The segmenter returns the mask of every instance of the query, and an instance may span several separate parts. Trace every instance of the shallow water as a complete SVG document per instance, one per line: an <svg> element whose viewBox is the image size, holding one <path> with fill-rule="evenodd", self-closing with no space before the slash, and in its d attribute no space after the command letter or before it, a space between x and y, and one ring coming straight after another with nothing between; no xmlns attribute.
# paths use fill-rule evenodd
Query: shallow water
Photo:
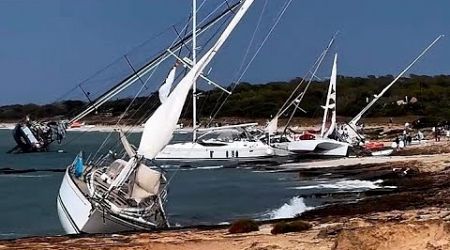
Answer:
<svg viewBox="0 0 450 250"><path fill-rule="evenodd" d="M167 212L171 224L183 226L202 224L214 224L232 221L237 218L248 218L261 219L291 217L307 209L311 209L331 200L332 198L315 198L314 193L350 191L361 191L378 187L376 183L356 182L349 180L351 185L344 185L346 180L337 180L318 179L310 180L300 179L296 173L272 173L247 169L233 169L211 166L195 169L181 169L174 167L168 168L168 178L172 180L169 189ZM36 172L27 174L0 174L0 238L13 238L34 235L43 235L64 234L57 216L56 205L56 198L63 173L45 172ZM64 144L60 145L56 144L52 145L52 152L23 154L8 154L4 153L14 145L10 130L0 130L0 168L27 169L63 169L72 162L79 150L83 148L86 158L90 153L94 153L109 133L93 132L69 132ZM102 152L106 152L112 144L107 144ZM133 134L131 140L136 140L139 135ZM176 139L181 139L187 135L178 135ZM65 150L60 154L58 150Z"/></svg>

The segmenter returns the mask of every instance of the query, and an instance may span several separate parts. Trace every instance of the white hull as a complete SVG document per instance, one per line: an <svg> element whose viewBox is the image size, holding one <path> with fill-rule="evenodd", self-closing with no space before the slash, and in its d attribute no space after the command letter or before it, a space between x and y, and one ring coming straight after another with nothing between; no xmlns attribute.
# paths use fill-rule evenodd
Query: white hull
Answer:
<svg viewBox="0 0 450 250"><path fill-rule="evenodd" d="M92 211L92 205L86 198L83 193L72 179L68 171L66 171L59 192L57 200L57 205L58 215L62 226L65 232L69 234L90 233L108 233L128 231L136 230L151 229L132 224L110 214L101 211L94 208Z"/></svg>
<svg viewBox="0 0 450 250"><path fill-rule="evenodd" d="M200 143L192 142L171 144L166 146L154 159L158 162L193 162L197 163L204 162L218 162L233 163L266 160L271 158L275 155L282 154L280 150L276 154L273 148L259 141L254 142L244 141L234 141L232 142L214 145L205 145ZM285 156L289 153L285 152Z"/></svg>
<svg viewBox="0 0 450 250"><path fill-rule="evenodd" d="M344 157L348 155L349 148L349 144L330 139L316 139L312 140L302 140L280 143L276 143L275 147L288 150L291 152L298 154L304 154L322 156L335 156Z"/></svg>

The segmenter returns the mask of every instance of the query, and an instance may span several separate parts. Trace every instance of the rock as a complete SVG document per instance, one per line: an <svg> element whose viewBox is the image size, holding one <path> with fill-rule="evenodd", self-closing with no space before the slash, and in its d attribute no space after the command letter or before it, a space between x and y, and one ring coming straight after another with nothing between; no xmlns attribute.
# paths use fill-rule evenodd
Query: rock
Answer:
<svg viewBox="0 0 450 250"><path fill-rule="evenodd" d="M335 225L331 225L324 228L319 231L318 236L322 238L330 237L331 236L335 236L343 230L344 228L343 224L333 224Z"/></svg>

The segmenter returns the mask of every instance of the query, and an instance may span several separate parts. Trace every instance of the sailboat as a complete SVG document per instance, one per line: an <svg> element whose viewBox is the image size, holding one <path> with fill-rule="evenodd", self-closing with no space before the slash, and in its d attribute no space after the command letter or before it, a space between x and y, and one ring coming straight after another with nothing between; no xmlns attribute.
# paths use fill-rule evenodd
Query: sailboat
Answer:
<svg viewBox="0 0 450 250"><path fill-rule="evenodd" d="M8 153L19 153L40 152L44 152L49 151L50 144L56 141L59 143L64 139L66 133L67 123L63 121L47 121L43 122L32 120L28 115L24 122L20 122L16 124L12 132L13 137L16 143L15 147L8 151Z"/></svg>
<svg viewBox="0 0 450 250"><path fill-rule="evenodd" d="M175 143L167 145L163 150L156 155L155 160L159 165L170 164L178 164L191 166L208 165L212 163L224 165L235 165L239 163L246 162L264 161L271 158L275 155L272 147L255 137L251 132L258 124L254 123L199 129L197 125L197 92L196 83L194 81L192 97L193 102L192 133L192 141ZM192 52L193 58L192 62L183 58L176 58L186 67L190 68L196 61L196 41L195 32L196 28L195 13L193 15L193 31L194 33L192 47ZM201 77L211 84L215 86L228 94L232 93L205 77ZM167 82L171 82L172 78L168 77ZM168 87L164 86L163 92ZM198 132L203 133L199 137Z"/></svg>
<svg viewBox="0 0 450 250"><path fill-rule="evenodd" d="M120 133L121 141L126 152L128 160L111 158L110 154L94 162L84 163L81 155L67 168L57 198L57 209L61 224L67 233L101 233L151 229L168 227L169 223L165 211L165 205L167 198L168 181L161 170L153 167L149 167L147 162L153 160L158 153L169 143L175 130L188 94L195 81L213 58L252 4L254 0L244 0L235 14L216 42L180 81L165 100L145 123L144 129L137 151L130 145L124 134Z"/></svg>
<svg viewBox="0 0 450 250"><path fill-rule="evenodd" d="M373 96L375 97L354 117L347 124L341 125L342 129L340 129L339 133L341 138L350 143L354 145L362 145L366 142L365 137L361 132L361 130L358 124L361 119L374 104L395 84L408 70L416 64L416 62L424 56L444 35L440 35L419 54L401 73L378 94Z"/></svg>
<svg viewBox="0 0 450 250"><path fill-rule="evenodd" d="M275 147L284 149L297 154L303 154L323 156L343 157L348 155L350 146L348 143L337 140L336 135L336 93L337 71L337 54L335 54L331 76L327 95L326 104L322 107L324 110L323 120L321 128L320 135L311 135L307 137L287 134L284 141L274 143ZM328 118L331 111L330 125L327 128Z"/></svg>

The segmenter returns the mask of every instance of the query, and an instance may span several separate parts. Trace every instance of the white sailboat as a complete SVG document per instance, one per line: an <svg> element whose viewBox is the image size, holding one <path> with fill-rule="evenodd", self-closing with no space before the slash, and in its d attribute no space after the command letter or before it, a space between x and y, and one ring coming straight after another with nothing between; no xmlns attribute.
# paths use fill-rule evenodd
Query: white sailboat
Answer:
<svg viewBox="0 0 450 250"><path fill-rule="evenodd" d="M167 196L167 181L163 173L146 165L146 160L152 160L167 144L171 139L189 91L196 80L221 47L253 2L253 0L245 0L217 41L192 68L145 123L145 127L140 142L139 147L136 152L122 133L121 135L122 143L128 156L129 160L117 159L110 163L103 158L95 163L84 164L80 155L67 169L62 182L57 200L58 213L62 226L67 233L101 233L148 229L161 228L169 226L164 207Z"/></svg>
<svg viewBox="0 0 450 250"><path fill-rule="evenodd" d="M193 135L192 141L169 144L155 157L155 161L159 164L180 164L199 165L210 164L210 162L218 163L224 165L234 165L240 162L250 162L264 160L274 157L274 149L269 145L255 138L248 131L258 124L241 124L234 126L215 127L208 129L198 129L197 124L197 93L196 82L193 83L193 118L192 116L193 125L192 135ZM196 62L196 10L195 12L196 4L194 0L193 22L192 63L185 59L177 58L187 67L192 67ZM229 94L232 93L205 77L202 78ZM207 132L199 137L197 132Z"/></svg>
<svg viewBox="0 0 450 250"><path fill-rule="evenodd" d="M327 94L327 98L325 106L322 106L324 112L320 135L315 136L315 135L308 139L305 138L286 135L286 141L275 143L275 147L284 149L297 154L303 154L323 156L343 157L348 155L350 145L348 143L339 141L335 139L331 138L335 133L336 129L336 93L337 71L337 53L334 58L332 73L331 74L329 86ZM327 121L331 111L330 125L327 128Z"/></svg>

